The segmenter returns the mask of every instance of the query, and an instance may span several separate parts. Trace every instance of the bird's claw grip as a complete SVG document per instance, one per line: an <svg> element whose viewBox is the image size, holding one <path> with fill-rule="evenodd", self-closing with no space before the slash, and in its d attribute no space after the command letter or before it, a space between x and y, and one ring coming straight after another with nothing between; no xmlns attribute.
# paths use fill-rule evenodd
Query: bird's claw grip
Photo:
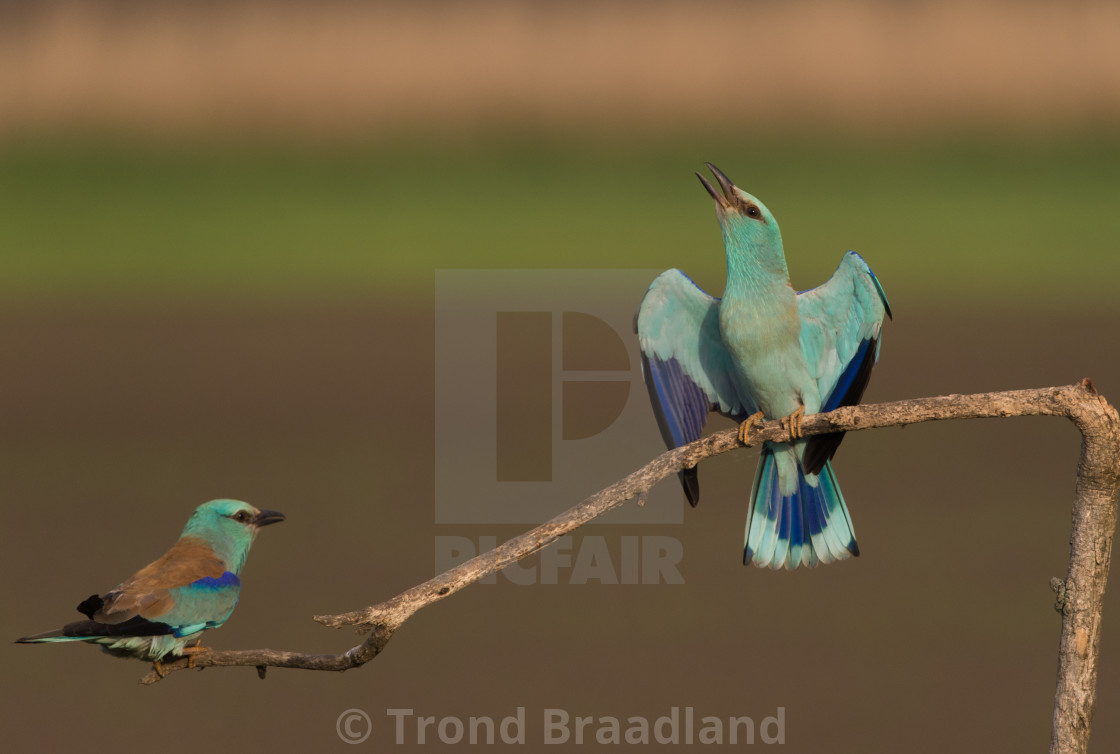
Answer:
<svg viewBox="0 0 1120 754"><path fill-rule="evenodd" d="M749 417L740 424L738 434L738 438L741 443L747 447L751 447L750 434L751 429L761 424L764 418L763 412L759 411Z"/></svg>

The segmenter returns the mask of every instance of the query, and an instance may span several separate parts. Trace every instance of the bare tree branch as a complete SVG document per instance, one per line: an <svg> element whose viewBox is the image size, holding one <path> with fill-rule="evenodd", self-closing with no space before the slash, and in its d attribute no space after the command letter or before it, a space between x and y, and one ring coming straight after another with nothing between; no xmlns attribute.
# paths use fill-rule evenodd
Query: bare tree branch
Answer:
<svg viewBox="0 0 1120 754"><path fill-rule="evenodd" d="M1018 416L1059 416L1072 420L1083 436L1073 508L1070 563L1067 578L1052 580L1062 618L1051 752L1086 752L1094 706L1103 601L1117 516L1117 494L1120 489L1120 420L1115 409L1096 393L1089 379L1078 385L966 395L953 395L850 407L803 418L802 431L805 436L841 431L855 431L950 419L999 418ZM338 655L315 655L269 650L210 650L194 656L192 666L256 666L263 678L266 666L339 671L361 666L378 655L395 632L413 613L543 548L582 525L648 491L661 480L704 459L741 447L735 429L728 429L666 453L551 520L386 601L348 613L313 617L327 627L355 626L370 634L358 645ZM789 440L788 433L777 421L768 421L751 432L752 443ZM150 685L169 673L188 668L187 658L162 665L162 676L153 670L140 681Z"/></svg>

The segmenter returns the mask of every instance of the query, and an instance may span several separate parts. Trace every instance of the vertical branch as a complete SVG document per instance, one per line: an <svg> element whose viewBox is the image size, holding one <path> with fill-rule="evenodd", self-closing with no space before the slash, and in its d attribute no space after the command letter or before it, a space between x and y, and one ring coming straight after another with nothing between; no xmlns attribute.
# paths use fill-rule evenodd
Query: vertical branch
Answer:
<svg viewBox="0 0 1120 754"><path fill-rule="evenodd" d="M1066 581L1055 579L1052 583L1058 596L1055 607L1063 614L1050 751L1054 754L1084 754L1087 750L1095 702L1104 595L1110 565L1112 542L1117 520L1117 495L1120 490L1120 423L1115 409L1094 392L1092 400L1071 407L1071 417L1083 434L1072 520L1070 562ZM1082 386L1092 391L1091 383L1085 381Z"/></svg>

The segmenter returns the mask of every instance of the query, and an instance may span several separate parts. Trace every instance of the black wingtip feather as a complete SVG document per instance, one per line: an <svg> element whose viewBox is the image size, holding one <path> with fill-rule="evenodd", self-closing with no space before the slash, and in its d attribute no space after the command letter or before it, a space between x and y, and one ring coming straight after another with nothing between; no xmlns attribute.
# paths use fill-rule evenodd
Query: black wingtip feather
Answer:
<svg viewBox="0 0 1120 754"><path fill-rule="evenodd" d="M699 491L698 474L697 469L694 467L680 471L679 476L686 497L691 506L694 508L699 504Z"/></svg>
<svg viewBox="0 0 1120 754"><path fill-rule="evenodd" d="M78 605L76 609L81 613L87 616L88 618L93 619L95 614L103 607L104 601L102 597L97 594L93 594Z"/></svg>

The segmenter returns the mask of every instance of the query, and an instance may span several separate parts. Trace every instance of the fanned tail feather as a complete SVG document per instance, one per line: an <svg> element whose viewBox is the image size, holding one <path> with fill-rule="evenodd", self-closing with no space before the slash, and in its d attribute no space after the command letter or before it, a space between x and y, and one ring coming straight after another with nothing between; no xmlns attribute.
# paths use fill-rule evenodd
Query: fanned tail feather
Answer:
<svg viewBox="0 0 1120 754"><path fill-rule="evenodd" d="M783 495L780 489L778 468L773 449L768 445L763 449L751 493L744 547L744 563L773 569L805 567L812 567L859 555L851 520L830 463L826 461L818 475L807 474L798 464L797 488L790 496Z"/></svg>

